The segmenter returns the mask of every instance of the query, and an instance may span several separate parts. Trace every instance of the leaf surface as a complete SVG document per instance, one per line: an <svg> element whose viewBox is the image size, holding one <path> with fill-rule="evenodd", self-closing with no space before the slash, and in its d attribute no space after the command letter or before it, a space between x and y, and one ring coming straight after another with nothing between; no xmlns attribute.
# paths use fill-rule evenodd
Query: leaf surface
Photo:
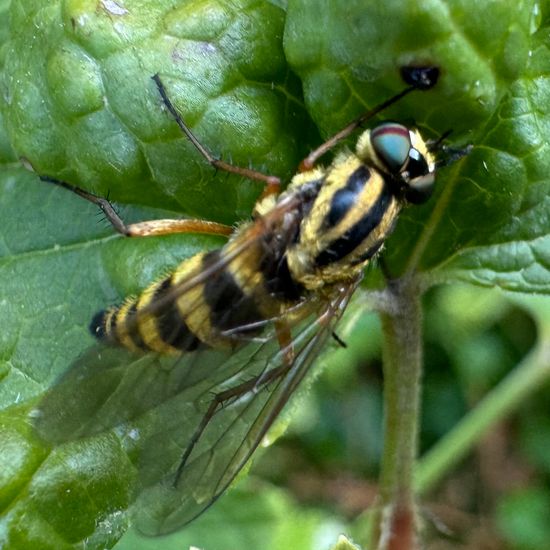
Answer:
<svg viewBox="0 0 550 550"><path fill-rule="evenodd" d="M0 452L1 538L13 548L77 548L86 540L89 548L112 547L126 527L135 470L119 438L114 432L50 449L35 437L27 414L43 391L93 342L86 328L94 313L138 290L189 255L221 244L221 239L188 235L134 240L115 236L108 225L94 218L95 210L71 194L49 186L12 164L16 157L25 157L39 173L59 177L103 195L109 190L127 221L187 214L229 223L247 219L262 185L211 171L164 111L150 76L159 72L183 118L212 151L236 162L288 178L307 151L320 142L316 131L326 137L358 115L402 88L398 68L410 64L435 64L443 70L439 84L431 91L411 94L383 117L415 122L433 138L452 127L452 146L474 145L469 157L442 170L436 195L427 205L405 211L384 252L391 271L418 270L429 281L461 280L528 292L548 292L550 253L548 187L549 66L547 12L537 13L534 2L516 2L513 6L469 1L455 2L343 2L290 0L286 15L275 3L244 1L146 1L132 6L111 2L13 0L0 3L0 13L10 13L8 32L3 16L0 31L0 162L0 322L0 440L6 443Z"/></svg>

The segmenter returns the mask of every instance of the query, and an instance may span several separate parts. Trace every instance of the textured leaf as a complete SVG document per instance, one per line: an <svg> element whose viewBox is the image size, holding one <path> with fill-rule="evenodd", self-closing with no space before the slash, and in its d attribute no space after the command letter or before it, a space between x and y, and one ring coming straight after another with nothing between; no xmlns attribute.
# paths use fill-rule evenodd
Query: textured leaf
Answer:
<svg viewBox="0 0 550 550"><path fill-rule="evenodd" d="M549 261L550 257L550 216L547 126L550 121L548 65L547 16L535 2L517 2L513 5L494 2L428 2L403 4L397 0L383 3L347 2L345 8L334 2L324 2L322 8L304 0L290 3L284 43L288 57L303 80L306 105L326 136L366 109L388 97L398 86L398 68L403 65L436 65L442 69L442 77L434 90L413 94L383 114L384 118L413 119L438 134L453 128L452 140L474 146L467 159L440 172L436 197L425 206L407 210L387 246L392 272L418 268L438 280L460 279L484 285L498 285L511 290L547 292L550 287ZM304 19L319 24L319 17L332 28L330 33L318 33L314 25L304 25Z"/></svg>
<svg viewBox="0 0 550 550"><path fill-rule="evenodd" d="M121 212L127 221L185 213L227 222L246 219L262 186L223 174L214 175L164 111L150 76L159 72L179 110L203 142L217 154L283 176L290 175L316 133L309 116L325 136L403 87L397 68L405 64L436 64L443 72L436 89L411 95L383 116L416 121L435 136L452 127L455 143L475 145L470 157L442 171L436 196L428 205L406 211L387 247L390 269L418 268L434 280L460 279L527 291L548 292L548 120L547 13L537 14L534 2L407 2L327 2L289 1L288 18L275 3L230 0L118 2L11 0L9 37L0 34L0 108L6 133L0 132L0 161L25 156L39 173L55 176L132 205ZM43 391L92 341L86 328L94 312L141 288L186 256L220 243L219 239L189 236L134 240L114 236L108 225L95 223L93 209L63 190L51 188L25 172L5 166L0 174L0 377L0 441L0 491L3 514L0 540L11 548L43 548L110 547L128 524L125 513L135 472L119 438L113 434L66 444L52 451L34 437L26 414ZM302 80L308 115L304 110L297 80L285 60ZM0 33L5 33L5 17L0 17ZM1 16L9 4L0 1Z"/></svg>
<svg viewBox="0 0 550 550"><path fill-rule="evenodd" d="M172 0L150 0L129 6L114 2L57 1L45 4L31 0L14 0L10 9L12 34L2 51L5 70L6 127L16 153L27 158L38 173L59 177L104 195L108 189L115 200L177 209L186 213L231 222L247 216L260 187L241 178L216 177L161 107L160 95L150 77L159 73L168 89L172 101L203 142L216 153L246 166L253 159L257 166L281 175L289 175L300 158L300 134L295 128L307 130L297 84L288 71L282 49L284 11L270 3L247 0L176 2Z"/></svg>
<svg viewBox="0 0 550 550"><path fill-rule="evenodd" d="M512 5L495 2L442 2L438 0L404 3L398 0L390 0L382 3L353 0L346 2L296 0L290 2L285 33L285 50L291 63L304 82L305 99L309 110L325 134L329 135L374 104L386 99L400 86L399 67L406 65L435 65L442 68L443 76L436 91L412 96L385 113L383 117L413 118L440 133L452 127L458 134L470 130L493 114L504 91L504 86L522 74L528 58L533 2L516 2Z"/></svg>
<svg viewBox="0 0 550 550"><path fill-rule="evenodd" d="M127 521L122 513L130 501L133 468L118 437L110 435L60 446L51 453L33 434L27 414L34 400L92 341L87 326L94 312L138 289L183 258L209 246L219 245L220 240L208 237L131 240L113 236L109 226L95 223L93 208L59 189L45 185L23 170L19 169L0 173L0 211L10 213L11 224L3 224L0 245L0 315L2 330L0 337L2 380L0 387L0 402L5 409L0 420L2 446L0 454L2 521L7 532L10 548L44 547L45 540L52 540L52 548L68 547L90 536L90 549L111 544L120 536Z"/></svg>
<svg viewBox="0 0 550 550"><path fill-rule="evenodd" d="M454 277L485 285L498 285L511 290L548 293L550 286L550 214L549 147L546 135L550 114L547 108L550 90L550 80L547 75L548 46L545 27L534 35L532 55L525 75L513 84L501 102L495 114L482 126L473 152L464 164L461 172L453 175L449 185L448 205L439 226L427 227L435 232L423 260L423 265L436 270L436 277L450 278ZM437 210L432 216L432 222L437 215Z"/></svg>

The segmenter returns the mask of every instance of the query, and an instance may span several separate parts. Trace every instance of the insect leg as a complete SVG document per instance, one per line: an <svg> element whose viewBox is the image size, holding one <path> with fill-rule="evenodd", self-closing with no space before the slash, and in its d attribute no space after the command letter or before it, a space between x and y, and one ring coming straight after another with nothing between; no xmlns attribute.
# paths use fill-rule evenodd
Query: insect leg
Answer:
<svg viewBox="0 0 550 550"><path fill-rule="evenodd" d="M195 233L214 234L228 236L232 234L234 230L231 226L206 220L194 219L162 219L158 220L153 220L135 223L128 226L128 236L136 237L137 236L154 236L178 233Z"/></svg>
<svg viewBox="0 0 550 550"><path fill-rule="evenodd" d="M152 77L158 89L164 104L182 131L199 152L206 160L210 164L215 168L240 175L250 179L263 182L265 186L262 197L280 193L281 182L280 178L247 168L237 166L226 162L213 156L209 150L203 146L187 125L186 125L170 100L163 84L158 74Z"/></svg>
<svg viewBox="0 0 550 550"><path fill-rule="evenodd" d="M284 364L270 370L243 382L234 387L214 395L210 404L200 423L190 439L188 444L183 454L174 479L173 486L177 487L183 471L192 452L210 422L216 413L225 406L251 392L256 393L270 383L285 375L289 370L291 365Z"/></svg>
<svg viewBox="0 0 550 550"><path fill-rule="evenodd" d="M434 66L406 66L401 68L401 77L409 86L397 94L373 108L356 119L309 154L301 163L299 169L302 172L311 170L318 159L340 141L348 136L357 128L365 122L398 101L411 92L415 90L425 91L430 89L437 83L439 76L439 69Z"/></svg>
<svg viewBox="0 0 550 550"><path fill-rule="evenodd" d="M319 158L331 149L342 140L349 136L353 131L359 127L365 122L376 115L414 90L419 89L415 86L409 86L399 93L370 110L357 118L350 123L309 154L306 158L302 160L299 166L299 171L304 172L312 169Z"/></svg>
<svg viewBox="0 0 550 550"><path fill-rule="evenodd" d="M99 207L115 230L123 235L131 237L156 236L178 233L196 233L215 234L229 236L233 231L233 227L211 221L195 219L165 219L145 221L126 225L109 200L82 189L66 182L47 176L40 176L40 180L57 185L72 192Z"/></svg>
<svg viewBox="0 0 550 550"><path fill-rule="evenodd" d="M284 356L284 362L287 366L291 366L293 364L295 357L294 348L292 342L292 335L290 329L288 325L282 321L274 321L275 329L278 342L282 352Z"/></svg>
<svg viewBox="0 0 550 550"><path fill-rule="evenodd" d="M45 182L50 183L71 191L81 197L99 207L116 231L124 235L129 235L128 226L123 221L118 214L109 200L105 199L71 184L49 176L40 175L40 180Z"/></svg>

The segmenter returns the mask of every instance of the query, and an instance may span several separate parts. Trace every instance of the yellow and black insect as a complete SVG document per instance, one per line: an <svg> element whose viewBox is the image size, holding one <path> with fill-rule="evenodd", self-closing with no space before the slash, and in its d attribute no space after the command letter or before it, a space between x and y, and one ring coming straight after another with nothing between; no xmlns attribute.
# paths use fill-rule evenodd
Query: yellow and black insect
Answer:
<svg viewBox="0 0 550 550"><path fill-rule="evenodd" d="M164 220L125 226L107 201L53 178L42 178L68 188L100 206L120 233L136 236L177 232L200 232L230 234L229 242L219 250L200 253L180 263L173 272L150 285L140 295L95 316L90 329L101 343L83 355L49 392L39 406L36 424L39 433L54 444L115 428L140 471L135 515L140 529L149 535L169 532L192 520L218 498L246 463L312 364L361 280L364 268L380 249L393 228L404 204L427 201L433 188L436 164L433 154L418 132L395 122L385 122L361 134L354 153L342 153L326 168L314 167L316 159L369 118L414 89L428 89L437 81L437 69L425 68L409 73L410 87L351 124L311 154L285 191L279 194L279 179L213 159L178 116L158 76L154 78L166 107L201 154L214 166L265 182L265 191L253 210L253 220L234 231L218 224L194 220Z"/></svg>

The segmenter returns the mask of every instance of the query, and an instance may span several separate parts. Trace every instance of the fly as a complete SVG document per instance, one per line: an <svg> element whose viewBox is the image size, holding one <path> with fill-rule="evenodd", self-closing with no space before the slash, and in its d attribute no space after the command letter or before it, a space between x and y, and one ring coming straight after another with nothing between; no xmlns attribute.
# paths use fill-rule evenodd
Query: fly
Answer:
<svg viewBox="0 0 550 550"><path fill-rule="evenodd" d="M339 153L328 167L316 167L318 158L369 119L414 90L432 88L437 81L438 69L429 67L406 71L409 87L356 120L310 154L282 193L279 178L217 160L199 141L177 113L158 75L153 78L166 109L202 156L216 168L263 182L264 191L253 210L252 220L236 229L204 220L161 220L125 225L107 200L50 177L41 178L66 188L99 206L117 231L130 237L191 232L227 235L230 239L221 249L199 253L181 262L172 272L148 285L140 294L95 315L89 327L99 343L83 355L48 392L40 404L36 427L43 437L54 444L115 429L135 436L126 438L129 453L140 466L140 479L136 492L135 518L139 529L150 536L173 531L197 517L223 493L252 455L327 341L362 278L364 269L380 251L404 205L424 203L433 191L436 167L433 150L417 131L395 122L384 122L360 134L355 151Z"/></svg>

